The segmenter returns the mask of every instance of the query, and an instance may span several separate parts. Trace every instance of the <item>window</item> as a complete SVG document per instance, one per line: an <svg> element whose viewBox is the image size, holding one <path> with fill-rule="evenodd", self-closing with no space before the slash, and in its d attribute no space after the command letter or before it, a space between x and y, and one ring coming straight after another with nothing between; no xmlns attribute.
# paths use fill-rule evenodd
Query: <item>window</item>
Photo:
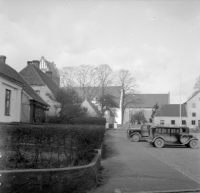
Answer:
<svg viewBox="0 0 200 193"><path fill-rule="evenodd" d="M192 113L192 117L196 117L196 113Z"/></svg>
<svg viewBox="0 0 200 193"><path fill-rule="evenodd" d="M182 120L182 125L186 125L186 120Z"/></svg>
<svg viewBox="0 0 200 193"><path fill-rule="evenodd" d="M5 115L8 116L10 115L10 104L11 98L10 100L11 96L11 91L7 89L6 88L5 99Z"/></svg>
<svg viewBox="0 0 200 193"><path fill-rule="evenodd" d="M175 125L175 120L171 120L171 124L174 125Z"/></svg>
<svg viewBox="0 0 200 193"><path fill-rule="evenodd" d="M196 108L196 104L194 103L192 103L192 108Z"/></svg>
<svg viewBox="0 0 200 193"><path fill-rule="evenodd" d="M160 120L160 124L163 125L164 125L164 120Z"/></svg>
<svg viewBox="0 0 200 193"><path fill-rule="evenodd" d="M195 120L193 120L191 121L192 125L195 125Z"/></svg>
<svg viewBox="0 0 200 193"><path fill-rule="evenodd" d="M162 131L162 133L166 133L166 129L163 128Z"/></svg>

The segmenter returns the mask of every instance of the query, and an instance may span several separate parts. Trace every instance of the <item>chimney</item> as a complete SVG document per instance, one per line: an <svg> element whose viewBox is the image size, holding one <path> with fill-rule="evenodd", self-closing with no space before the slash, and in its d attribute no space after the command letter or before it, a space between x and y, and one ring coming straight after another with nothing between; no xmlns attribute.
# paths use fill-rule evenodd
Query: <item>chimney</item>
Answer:
<svg viewBox="0 0 200 193"><path fill-rule="evenodd" d="M32 63L35 67L39 68L40 63L41 62L37 60L33 60Z"/></svg>
<svg viewBox="0 0 200 193"><path fill-rule="evenodd" d="M5 64L6 60L6 56L2 55L0 55L0 62L1 64Z"/></svg>
<svg viewBox="0 0 200 193"><path fill-rule="evenodd" d="M45 72L47 76L51 79L52 79L52 71L47 71Z"/></svg>
<svg viewBox="0 0 200 193"><path fill-rule="evenodd" d="M33 63L32 62L32 61L27 61L27 66Z"/></svg>

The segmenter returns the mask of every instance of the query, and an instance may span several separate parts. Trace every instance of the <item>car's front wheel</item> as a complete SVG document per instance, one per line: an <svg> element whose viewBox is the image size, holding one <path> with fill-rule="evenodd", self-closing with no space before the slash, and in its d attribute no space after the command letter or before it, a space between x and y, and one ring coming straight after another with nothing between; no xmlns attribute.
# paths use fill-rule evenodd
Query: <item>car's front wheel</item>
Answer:
<svg viewBox="0 0 200 193"><path fill-rule="evenodd" d="M193 141L192 139L189 143L190 148L194 148L192 149L198 148L198 141L193 139Z"/></svg>
<svg viewBox="0 0 200 193"><path fill-rule="evenodd" d="M132 141L134 142L138 142L140 140L140 136L138 134L134 134L132 137Z"/></svg>
<svg viewBox="0 0 200 193"><path fill-rule="evenodd" d="M157 139L156 139L154 143L155 147L160 148L162 148L164 145L164 140L160 138L159 138Z"/></svg>

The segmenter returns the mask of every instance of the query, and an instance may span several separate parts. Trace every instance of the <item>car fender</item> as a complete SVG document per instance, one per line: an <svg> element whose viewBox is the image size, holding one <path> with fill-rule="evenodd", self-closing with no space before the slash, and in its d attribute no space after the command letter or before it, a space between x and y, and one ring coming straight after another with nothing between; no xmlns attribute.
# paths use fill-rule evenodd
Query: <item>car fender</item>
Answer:
<svg viewBox="0 0 200 193"><path fill-rule="evenodd" d="M183 143L183 145L189 144L191 140L197 140L197 141L199 140L195 137L190 138L186 143Z"/></svg>
<svg viewBox="0 0 200 193"><path fill-rule="evenodd" d="M160 138L164 140L165 141L164 137L160 136L156 136L153 140L152 143L154 143L156 139Z"/></svg>
<svg viewBox="0 0 200 193"><path fill-rule="evenodd" d="M133 132L133 134L132 132L130 137L132 138L132 136L136 134L140 136L141 139L141 134L137 132Z"/></svg>

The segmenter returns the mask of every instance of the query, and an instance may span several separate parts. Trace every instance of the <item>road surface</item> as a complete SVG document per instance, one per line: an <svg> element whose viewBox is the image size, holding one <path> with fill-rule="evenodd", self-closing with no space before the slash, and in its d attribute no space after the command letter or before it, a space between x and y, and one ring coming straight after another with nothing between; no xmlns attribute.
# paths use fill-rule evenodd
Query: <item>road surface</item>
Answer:
<svg viewBox="0 0 200 193"><path fill-rule="evenodd" d="M100 176L100 185L91 193L124 193L166 191L180 191L180 190L192 192L200 192L200 182L200 149L193 149L181 147L167 147L160 149L153 147L147 142L141 142L135 143L126 138L126 131L112 130L106 132L105 142L106 148L105 159L102 160L102 164L103 170Z"/></svg>

